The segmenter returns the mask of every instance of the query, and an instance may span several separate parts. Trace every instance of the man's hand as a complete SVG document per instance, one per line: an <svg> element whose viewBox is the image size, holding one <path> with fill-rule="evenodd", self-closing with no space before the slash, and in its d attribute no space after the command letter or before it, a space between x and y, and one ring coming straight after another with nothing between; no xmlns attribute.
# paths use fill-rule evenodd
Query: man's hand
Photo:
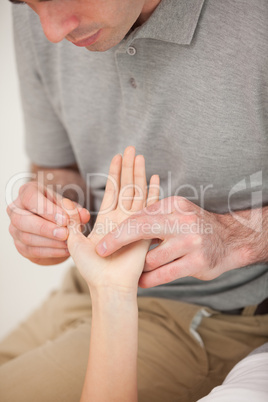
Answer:
<svg viewBox="0 0 268 402"><path fill-rule="evenodd" d="M263 249L267 248L267 240L261 240L261 233L255 234L254 229L244 226L229 214L222 215L209 212L201 208L183 197L173 196L162 200L127 219L115 230L106 235L97 245L96 250L101 256L106 257L128 244L141 239L154 239L161 244L147 253L144 269L139 281L139 286L146 288L170 282L182 277L192 276L202 280L210 280L215 278L227 271L253 263L254 238L256 244L263 243ZM252 241L252 246L247 245ZM258 221L257 213L255 221ZM248 211L241 211L242 214Z"/></svg>
<svg viewBox="0 0 268 402"><path fill-rule="evenodd" d="M62 198L60 195L35 182L28 182L21 187L17 199L7 207L7 212L10 218L11 222L9 230L14 240L15 245L20 254L35 263L42 265L53 265L65 261L69 256L69 252L67 248L66 242L68 235L68 216L61 206ZM89 212L82 207L78 206L81 223L86 224L90 217Z"/></svg>

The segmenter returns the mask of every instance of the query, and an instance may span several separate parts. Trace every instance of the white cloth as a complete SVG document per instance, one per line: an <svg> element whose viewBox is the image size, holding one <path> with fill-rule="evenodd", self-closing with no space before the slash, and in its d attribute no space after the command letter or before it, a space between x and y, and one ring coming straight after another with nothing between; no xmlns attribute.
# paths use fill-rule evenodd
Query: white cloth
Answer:
<svg viewBox="0 0 268 402"><path fill-rule="evenodd" d="M267 352L249 355L238 363L234 367L227 376L222 385L214 388L211 393L199 400L198 402L268 402L268 350Z"/></svg>

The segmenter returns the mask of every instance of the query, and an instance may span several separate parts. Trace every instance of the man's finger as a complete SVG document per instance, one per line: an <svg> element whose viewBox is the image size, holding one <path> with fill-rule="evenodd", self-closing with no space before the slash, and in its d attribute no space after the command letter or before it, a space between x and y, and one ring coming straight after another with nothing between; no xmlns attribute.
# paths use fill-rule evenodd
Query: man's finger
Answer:
<svg viewBox="0 0 268 402"><path fill-rule="evenodd" d="M149 251L146 256L146 260L144 268L144 272L152 270L167 264L187 254L192 251L194 246L189 240L178 234L177 237L172 237L167 240L165 240L158 246Z"/></svg>
<svg viewBox="0 0 268 402"><path fill-rule="evenodd" d="M61 226L67 226L68 222L68 216L60 206L55 204L46 197L42 192L38 190L37 186L31 185L24 189L21 193L20 198L22 206L22 210L27 210L49 221ZM23 212L18 208L14 211L19 214Z"/></svg>
<svg viewBox="0 0 268 402"><path fill-rule="evenodd" d="M158 220L156 221L155 217L148 217L152 219L147 218L145 214L141 215L134 215L123 222L114 230L110 232L97 244L96 248L96 252L101 256L107 256L113 253L121 248L126 245L142 239L153 239L157 237L163 240L164 239L163 230Z"/></svg>
<svg viewBox="0 0 268 402"><path fill-rule="evenodd" d="M9 231L14 240L18 240L22 243L28 246L35 247L57 248L62 248L60 249L66 248L66 244L65 241L63 241L46 238L45 237L21 231L16 228L11 224L10 223L9 230Z"/></svg>
<svg viewBox="0 0 268 402"><path fill-rule="evenodd" d="M193 268L193 264L189 255L187 255L161 267L155 269L149 272L142 273L140 277L138 285L142 288L149 288L168 283L180 278L191 276Z"/></svg>
<svg viewBox="0 0 268 402"><path fill-rule="evenodd" d="M11 216L11 222L14 227L23 232L31 233L40 236L52 239L62 240L66 240L68 236L68 229L65 227L61 227L49 221L44 219L41 217L31 213L28 211L24 211L24 213L19 214L14 212Z"/></svg>
<svg viewBox="0 0 268 402"><path fill-rule="evenodd" d="M69 252L67 248L67 245L65 249L59 248L38 247L34 247L28 246L22 243L18 240L14 241L15 246L20 254L26 258L33 258L37 259L41 258L45 258L49 256L49 258L61 258L69 256Z"/></svg>

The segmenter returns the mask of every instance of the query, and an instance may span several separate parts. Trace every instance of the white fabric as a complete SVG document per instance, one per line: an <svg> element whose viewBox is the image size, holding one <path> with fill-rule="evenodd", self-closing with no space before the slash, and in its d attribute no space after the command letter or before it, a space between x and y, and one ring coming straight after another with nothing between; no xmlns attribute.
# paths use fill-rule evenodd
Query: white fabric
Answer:
<svg viewBox="0 0 268 402"><path fill-rule="evenodd" d="M221 386L216 387L206 396L197 402L268 402L268 353L258 353L247 357L240 361L229 373Z"/></svg>

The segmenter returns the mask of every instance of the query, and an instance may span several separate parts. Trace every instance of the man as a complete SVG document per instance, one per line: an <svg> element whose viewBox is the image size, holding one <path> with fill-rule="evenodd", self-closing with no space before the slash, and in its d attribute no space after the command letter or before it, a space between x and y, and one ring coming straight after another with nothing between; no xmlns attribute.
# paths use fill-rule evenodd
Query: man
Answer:
<svg viewBox="0 0 268 402"><path fill-rule="evenodd" d="M196 356L203 359L196 372L192 365L187 379L160 382L171 363L159 348L158 359L140 369L141 375L140 396L151 400L179 398L193 401L220 383L236 362L267 340L267 311L263 300L267 298L267 200L267 103L267 20L268 8L265 1L250 2L189 0L185 1L90 1L32 1L25 6L14 8L15 41L26 125L26 148L35 172L43 170L44 186L40 189L35 182L24 185L17 200L7 209L11 219L10 231L19 252L32 261L42 264L54 264L68 258L66 247L68 218L60 208L60 204L46 189L45 185L58 184L63 189L73 184L71 197L94 212L99 209L111 157L131 143L146 157L148 175L158 172L162 185L162 199L153 211L141 213L110 235L96 248L104 257L129 242L142 238L155 238L163 241L160 245L148 253L144 272L140 279L139 295L158 298L160 304L172 299L184 302L180 315L189 307L191 313L185 313L183 323L199 342L205 345L206 357L199 351ZM153 360L156 347L150 351L147 344L141 353L141 361L147 352ZM94 204L80 192L81 187L89 190ZM87 223L89 216L81 208L81 221ZM82 279L73 279L80 290L84 290ZM197 380L193 390L190 385L196 377L201 378L202 388ZM29 349L24 345L13 357ZM238 332L240 337L238 348L235 338ZM212 308L209 314L200 306ZM74 322L77 313L64 326ZM158 315L159 307L151 314ZM207 326L212 331L208 337ZM57 395L57 385L52 390ZM83 372L81 361L78 368ZM45 342L44 336L38 346ZM161 372L160 362L164 362Z"/></svg>

